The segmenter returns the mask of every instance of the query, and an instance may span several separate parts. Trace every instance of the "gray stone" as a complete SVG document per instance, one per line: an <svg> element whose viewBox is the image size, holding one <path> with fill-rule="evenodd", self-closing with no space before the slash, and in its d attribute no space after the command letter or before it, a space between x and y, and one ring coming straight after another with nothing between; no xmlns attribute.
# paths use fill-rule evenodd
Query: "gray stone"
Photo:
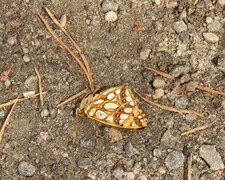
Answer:
<svg viewBox="0 0 225 180"><path fill-rule="evenodd" d="M7 90L10 86L11 84L11 81L7 78L4 83L4 84Z"/></svg>
<svg viewBox="0 0 225 180"><path fill-rule="evenodd" d="M177 65L170 71L170 75L175 76L173 77L178 77L186 74L190 72L190 67L183 65Z"/></svg>
<svg viewBox="0 0 225 180"><path fill-rule="evenodd" d="M158 89L156 89L153 95L152 94L153 99L158 99L164 96L164 89L160 88Z"/></svg>
<svg viewBox="0 0 225 180"><path fill-rule="evenodd" d="M178 33L180 33L186 31L187 31L187 25L183 22L185 21L176 21L178 22L174 22L173 25L174 30Z"/></svg>
<svg viewBox="0 0 225 180"><path fill-rule="evenodd" d="M19 174L26 177L30 177L33 176L36 170L34 166L28 163L23 161L24 162L20 162L18 166L18 170Z"/></svg>
<svg viewBox="0 0 225 180"><path fill-rule="evenodd" d="M160 157L162 153L161 150L162 149L156 148L153 150L153 155L156 157Z"/></svg>
<svg viewBox="0 0 225 180"><path fill-rule="evenodd" d="M165 164L168 169L168 170L172 170L176 169L180 167L184 164L184 156L182 152L180 151L174 151L170 153L169 153L166 158L165 160Z"/></svg>
<svg viewBox="0 0 225 180"><path fill-rule="evenodd" d="M115 22L118 18L117 14L113 11L110 11L106 13L105 16L105 20L109 22Z"/></svg>
<svg viewBox="0 0 225 180"><path fill-rule="evenodd" d="M207 27L210 32L218 32L222 30L222 26L220 22L218 21L213 21L212 23L208 24L208 26Z"/></svg>
<svg viewBox="0 0 225 180"><path fill-rule="evenodd" d="M200 153L200 157L204 159L210 167L210 169L216 171L222 169L224 169L224 165L220 155L219 154L214 146L208 145L202 145L200 148L199 155Z"/></svg>
<svg viewBox="0 0 225 180"><path fill-rule="evenodd" d="M105 168L107 164L107 161L103 159L98 159L100 160L97 160L95 165L97 168L97 169L101 170Z"/></svg>
<svg viewBox="0 0 225 180"><path fill-rule="evenodd" d="M140 57L142 60L146 60L148 57L151 51L151 49L149 49L143 48L140 53Z"/></svg>
<svg viewBox="0 0 225 180"><path fill-rule="evenodd" d="M84 138L80 140L80 146L84 148L90 149L94 149L95 145L95 141L92 139L88 139Z"/></svg>
<svg viewBox="0 0 225 180"><path fill-rule="evenodd" d="M164 80L160 78L156 78L158 79L155 79L153 83L153 87L158 88L164 88L166 84Z"/></svg>
<svg viewBox="0 0 225 180"><path fill-rule="evenodd" d="M110 0L104 0L102 3L101 7L103 12L105 13L109 11L115 11L116 12L118 10L119 6L118 4Z"/></svg>
<svg viewBox="0 0 225 180"><path fill-rule="evenodd" d="M92 160L89 158L81 158L77 161L79 162L77 163L79 167L83 169L87 169L92 166Z"/></svg>
<svg viewBox="0 0 225 180"><path fill-rule="evenodd" d="M177 98L175 101L175 107L179 109L186 109L188 104L188 99L185 97L179 97L181 98Z"/></svg>
<svg viewBox="0 0 225 180"><path fill-rule="evenodd" d="M26 85L24 86L30 89L28 90L32 90L35 89L36 84L37 80L37 77L33 75L30 75L25 81L24 85Z"/></svg>
<svg viewBox="0 0 225 180"><path fill-rule="evenodd" d="M174 147L178 140L178 139L177 137L173 135L173 131L170 129L168 129L163 135L161 141L161 145L167 147L172 147L170 148Z"/></svg>
<svg viewBox="0 0 225 180"><path fill-rule="evenodd" d="M217 59L216 57L216 62L215 63L218 69L223 72L225 73L225 57L218 57Z"/></svg>
<svg viewBox="0 0 225 180"><path fill-rule="evenodd" d="M139 154L139 151L129 142L127 143L126 143L124 148L126 155L130 157L131 156L136 155L134 154Z"/></svg>
<svg viewBox="0 0 225 180"><path fill-rule="evenodd" d="M214 33L203 33L203 36L206 41L213 43L215 43L219 41L219 37Z"/></svg>
<svg viewBox="0 0 225 180"><path fill-rule="evenodd" d="M124 170L120 167L115 168L112 172L112 176L113 176L118 180L122 180L123 178Z"/></svg>

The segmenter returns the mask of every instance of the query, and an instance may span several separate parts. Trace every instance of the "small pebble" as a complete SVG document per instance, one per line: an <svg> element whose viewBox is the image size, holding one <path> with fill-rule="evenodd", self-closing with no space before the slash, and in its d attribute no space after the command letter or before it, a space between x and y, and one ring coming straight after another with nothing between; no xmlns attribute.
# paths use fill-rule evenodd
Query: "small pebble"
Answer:
<svg viewBox="0 0 225 180"><path fill-rule="evenodd" d="M161 0L155 0L155 4L158 5L162 4L161 3Z"/></svg>
<svg viewBox="0 0 225 180"><path fill-rule="evenodd" d="M24 47L22 47L23 52L24 54L28 54L29 50L28 48Z"/></svg>
<svg viewBox="0 0 225 180"><path fill-rule="evenodd" d="M207 29L208 27L208 31L213 32L220 32L222 29L222 24L218 21L213 21L212 23L208 24Z"/></svg>
<svg viewBox="0 0 225 180"><path fill-rule="evenodd" d="M142 60L146 60L148 57L151 51L151 49L149 49L143 48L140 53L140 57Z"/></svg>
<svg viewBox="0 0 225 180"><path fill-rule="evenodd" d="M135 176L133 172L124 172L125 179L128 180L134 180L135 178Z"/></svg>
<svg viewBox="0 0 225 180"><path fill-rule="evenodd" d="M117 14L113 11L110 11L106 13L105 16L105 20L109 22L115 22L118 18Z"/></svg>
<svg viewBox="0 0 225 180"><path fill-rule="evenodd" d="M5 112L2 110L0 110L0 120L4 118L5 116Z"/></svg>
<svg viewBox="0 0 225 180"><path fill-rule="evenodd" d="M6 89L8 89L10 87L11 83L12 82L8 79L6 79L4 83Z"/></svg>
<svg viewBox="0 0 225 180"><path fill-rule="evenodd" d="M165 167L159 167L158 170L160 174L165 174L167 171Z"/></svg>
<svg viewBox="0 0 225 180"><path fill-rule="evenodd" d="M184 158L185 160L183 153L180 151L172 151L172 152L168 154L165 160L165 164L169 171L171 171L171 170L179 168L179 167L183 166L184 162Z"/></svg>
<svg viewBox="0 0 225 180"><path fill-rule="evenodd" d="M164 80L160 78L156 78L158 79L155 79L153 83L153 87L158 88L164 88L166 84Z"/></svg>
<svg viewBox="0 0 225 180"><path fill-rule="evenodd" d="M94 149L95 145L95 141L93 139L89 139L83 138L80 140L80 146L84 148L90 149Z"/></svg>
<svg viewBox="0 0 225 180"><path fill-rule="evenodd" d="M174 77L178 77L186 74L190 72L190 67L183 65L177 65L170 71L170 75L172 75Z"/></svg>
<svg viewBox="0 0 225 180"><path fill-rule="evenodd" d="M60 24L63 28L66 24L67 22L67 16L65 14L61 16L60 20Z"/></svg>
<svg viewBox="0 0 225 180"><path fill-rule="evenodd" d="M206 41L213 43L215 43L219 41L219 37L214 33L203 33L203 36Z"/></svg>
<svg viewBox="0 0 225 180"><path fill-rule="evenodd" d="M156 157L160 157L162 153L160 149L156 148L153 150L153 155Z"/></svg>
<svg viewBox="0 0 225 180"><path fill-rule="evenodd" d="M110 0L104 0L102 3L101 9L102 7L102 12L107 13L105 12L111 11L115 11L116 12L118 10L119 6L118 4Z"/></svg>
<svg viewBox="0 0 225 180"><path fill-rule="evenodd" d="M185 21L176 21L178 22L174 22L173 25L174 30L178 33L180 33L186 31L187 31L187 25L183 22Z"/></svg>
<svg viewBox="0 0 225 180"><path fill-rule="evenodd" d="M35 88L36 86L37 77L33 75L30 75L25 81L24 85L28 88L30 88L30 90Z"/></svg>
<svg viewBox="0 0 225 180"><path fill-rule="evenodd" d="M41 117L46 117L50 114L49 113L48 109L43 109L41 112Z"/></svg>
<svg viewBox="0 0 225 180"><path fill-rule="evenodd" d="M12 46L13 45L16 43L16 38L14 37L8 37L7 42L8 44Z"/></svg>
<svg viewBox="0 0 225 180"><path fill-rule="evenodd" d="M209 24L213 22L213 21L212 17L206 17L206 23Z"/></svg>
<svg viewBox="0 0 225 180"><path fill-rule="evenodd" d="M217 151L215 147L211 145L202 145L200 148L199 153L200 157L204 159L210 167L210 169L215 171L219 170L224 169L224 165L222 159L220 155Z"/></svg>
<svg viewBox="0 0 225 180"><path fill-rule="evenodd" d="M77 161L79 162L77 163L79 167L83 169L87 169L92 166L92 160L89 158L81 158Z"/></svg>
<svg viewBox="0 0 225 180"><path fill-rule="evenodd" d="M106 167L107 163L107 161L103 159L99 159L101 160L97 160L95 166L100 170L104 169Z"/></svg>
<svg viewBox="0 0 225 180"><path fill-rule="evenodd" d="M175 101L175 107L179 109L186 109L188 104L188 99L185 97L179 97L181 98L177 98Z"/></svg>
<svg viewBox="0 0 225 180"><path fill-rule="evenodd" d="M58 110L54 108L53 107L50 111L50 116L53 120L54 119L57 117Z"/></svg>
<svg viewBox="0 0 225 180"><path fill-rule="evenodd" d="M129 142L125 144L124 150L127 156L131 157L132 156L136 154L139 154L139 151L130 143L132 142Z"/></svg>
<svg viewBox="0 0 225 180"><path fill-rule="evenodd" d="M112 177L113 175L116 179L121 180L123 179L124 170L120 167L116 167L112 172Z"/></svg>
<svg viewBox="0 0 225 180"><path fill-rule="evenodd" d="M164 96L164 89L160 88L158 89L156 89L153 95L152 94L153 99L158 99Z"/></svg>
<svg viewBox="0 0 225 180"><path fill-rule="evenodd" d="M177 136L175 136L173 132L170 128L166 130L163 135L161 139L161 144L163 147L167 147L171 148L175 147L177 142L178 142L178 140Z"/></svg>
<svg viewBox="0 0 225 180"><path fill-rule="evenodd" d="M24 162L20 162L20 164L18 166L18 171L20 175L27 177L29 177L33 176L36 170L34 166L28 163L23 161Z"/></svg>
<svg viewBox="0 0 225 180"><path fill-rule="evenodd" d="M23 61L27 63L28 62L30 62L30 57L28 55L24 55L23 57Z"/></svg>

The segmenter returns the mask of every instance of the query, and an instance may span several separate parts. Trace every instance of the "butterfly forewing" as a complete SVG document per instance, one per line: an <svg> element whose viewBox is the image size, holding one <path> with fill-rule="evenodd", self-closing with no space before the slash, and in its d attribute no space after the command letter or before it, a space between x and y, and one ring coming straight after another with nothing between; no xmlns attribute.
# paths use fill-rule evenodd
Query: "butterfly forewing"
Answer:
<svg viewBox="0 0 225 180"><path fill-rule="evenodd" d="M93 97L87 97L89 98L89 103L85 105L84 109L85 115L86 113L88 117L92 119L100 122L107 125L117 127L131 129L143 128L147 125L147 121L146 117L144 113L137 105L136 100L132 92L128 86L124 85L125 86L121 86L108 89L98 94Z"/></svg>

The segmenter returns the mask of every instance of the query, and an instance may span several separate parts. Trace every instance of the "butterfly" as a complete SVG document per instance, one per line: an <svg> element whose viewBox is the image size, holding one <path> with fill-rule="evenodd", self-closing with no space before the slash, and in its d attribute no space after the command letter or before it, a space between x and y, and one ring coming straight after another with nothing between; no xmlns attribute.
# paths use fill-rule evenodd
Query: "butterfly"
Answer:
<svg viewBox="0 0 225 180"><path fill-rule="evenodd" d="M79 107L76 112L77 116L85 114L91 119L95 120L103 124L115 127L129 129L136 129L143 128L147 126L147 119L145 114L138 106L134 95L128 85L123 85L116 87L110 88L98 94L94 95L90 95L83 99Z"/></svg>

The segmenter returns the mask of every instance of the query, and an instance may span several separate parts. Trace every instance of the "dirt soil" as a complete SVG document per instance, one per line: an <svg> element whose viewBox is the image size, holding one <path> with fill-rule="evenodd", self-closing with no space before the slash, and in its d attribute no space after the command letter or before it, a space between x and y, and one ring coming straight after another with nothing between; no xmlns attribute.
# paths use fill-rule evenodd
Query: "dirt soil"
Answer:
<svg viewBox="0 0 225 180"><path fill-rule="evenodd" d="M188 161L192 156L191 179L214 180L224 179L225 145L225 130L224 126L225 110L225 101L224 96L212 94L194 89L190 90L184 89L178 94L171 93L177 85L194 82L200 85L225 92L225 82L224 78L225 66L225 36L224 32L225 14L225 0L200 0L195 4L190 0L181 1L177 0L105 0L101 1L87 0L53 0L49 1L15 0L2 0L0 4L0 71L2 78L8 66L12 68L7 78L0 81L0 103L5 103L29 91L38 92L38 83L34 67L41 73L43 91L48 91L44 98L44 105L41 106L39 97L19 102L14 110L4 134L0 147L0 180L17 179L113 179L142 180L157 179L172 180L187 179L190 172L187 167ZM207 120L191 114L181 114L168 111L152 106L138 98L138 104L145 112L149 123L146 128L139 130L119 129L103 125L84 116L80 118L75 118L74 114L82 99L81 97L59 108L56 107L62 101L88 87L88 83L82 70L70 55L55 41L37 16L38 11L46 18L56 33L68 43L67 39L57 27L49 19L43 7L48 7L59 20L65 14L67 18L65 27L76 40L89 61L95 84L100 85L103 89L128 84L133 90L150 94L149 98L161 104L176 108L193 110L203 113ZM177 77L175 81L164 78L144 68L145 66L154 68ZM183 132L204 125L209 128L184 136L180 136ZM1 125L10 110L10 106L0 109L0 119Z"/></svg>

